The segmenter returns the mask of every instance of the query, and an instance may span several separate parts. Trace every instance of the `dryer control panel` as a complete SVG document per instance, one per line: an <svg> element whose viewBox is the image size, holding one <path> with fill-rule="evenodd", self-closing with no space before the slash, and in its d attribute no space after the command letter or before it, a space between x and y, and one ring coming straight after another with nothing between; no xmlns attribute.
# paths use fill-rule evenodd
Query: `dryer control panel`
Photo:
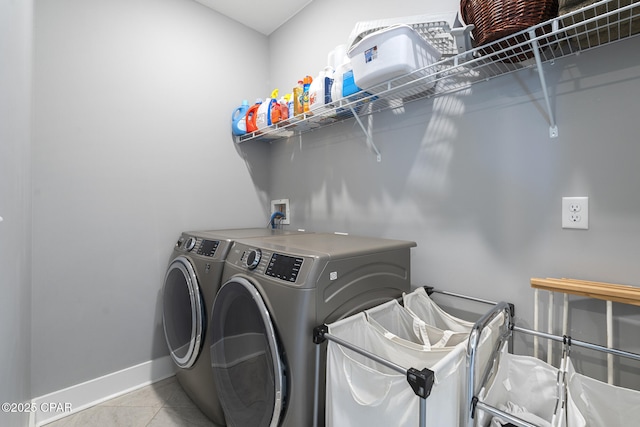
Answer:
<svg viewBox="0 0 640 427"><path fill-rule="evenodd" d="M302 285L305 281L313 262L305 257L300 255L287 254L282 252L272 252L263 248L257 248L236 243L234 250L232 250L227 258L227 263L232 264L240 268L244 271L260 275L268 276L291 284Z"/></svg>

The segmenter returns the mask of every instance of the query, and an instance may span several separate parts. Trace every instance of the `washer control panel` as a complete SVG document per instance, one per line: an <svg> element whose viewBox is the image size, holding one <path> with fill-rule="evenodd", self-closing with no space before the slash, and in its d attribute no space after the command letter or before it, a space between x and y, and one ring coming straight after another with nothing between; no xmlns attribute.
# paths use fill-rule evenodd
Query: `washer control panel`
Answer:
<svg viewBox="0 0 640 427"><path fill-rule="evenodd" d="M195 251L197 255L208 257L214 257L215 254L221 242L218 240L209 240L194 236L183 234L178 240L175 245L175 249L180 251L189 252Z"/></svg>
<svg viewBox="0 0 640 427"><path fill-rule="evenodd" d="M219 241L215 240L202 240L197 250L197 254L209 257L213 257L220 243Z"/></svg>
<svg viewBox="0 0 640 427"><path fill-rule="evenodd" d="M265 272L266 275L290 282L295 282L299 273L303 263L303 258L290 256L276 253L273 253Z"/></svg>

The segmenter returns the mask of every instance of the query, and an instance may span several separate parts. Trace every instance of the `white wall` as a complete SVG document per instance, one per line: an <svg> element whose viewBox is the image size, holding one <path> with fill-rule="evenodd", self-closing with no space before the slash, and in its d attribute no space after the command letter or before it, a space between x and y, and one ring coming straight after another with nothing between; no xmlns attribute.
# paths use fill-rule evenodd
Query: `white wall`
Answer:
<svg viewBox="0 0 640 427"><path fill-rule="evenodd" d="M414 240L412 277L415 285L430 284L446 290L515 303L519 324L532 327L533 293L529 282L531 277L570 277L640 286L640 266L637 261L637 241L640 234L640 200L636 195L640 180L637 108L640 94L640 64L630 53L640 50L640 37L544 66L561 136L551 140L539 80L533 68L472 86L468 91L406 105L404 111L386 112L373 116L373 139L382 153L381 164L366 146L364 136L354 120L303 135L301 144L297 137L271 144L271 197L291 199L292 226L323 231L338 231ZM315 2L271 37L272 58L295 51L310 64L306 72L295 62L296 75L290 76L288 64L282 60L272 61L272 76L279 79L312 72L325 63L325 55L316 61L318 52L327 52L337 44L334 36L293 38L305 28L317 28L317 16L340 17L330 27L346 37L357 20L430 12L413 4L372 1L362 11L349 8L349 3L327 0ZM571 304L572 334L577 338L604 344L604 303L577 299ZM616 319L614 345L640 352L640 314L636 308L614 304ZM590 230L562 230L560 210L562 196L590 196ZM618 383L640 388L636 363L616 363ZM602 359L591 353L582 359L579 366L600 379L607 378ZM453 10L459 3L448 1ZM249 165L261 160L249 158Z"/></svg>
<svg viewBox="0 0 640 427"><path fill-rule="evenodd" d="M257 68L267 68L267 39L197 3L185 0L40 0L35 3L34 114L33 157L33 325L32 392L38 396L169 354L161 326L160 294L168 257L181 230L263 226L268 220L266 194L255 190L252 179L262 180L268 177L262 165L247 167L229 135L231 112L242 101L242 85L248 93L262 93L266 86L243 61L251 51L250 63ZM260 157L260 146L249 152Z"/></svg>
<svg viewBox="0 0 640 427"><path fill-rule="evenodd" d="M0 218L0 290L2 294L0 301L0 402L26 403L30 398L30 299L31 293L29 256L31 248L30 161L31 83L32 1L0 1ZM28 414L0 412L0 424L5 427L25 425Z"/></svg>

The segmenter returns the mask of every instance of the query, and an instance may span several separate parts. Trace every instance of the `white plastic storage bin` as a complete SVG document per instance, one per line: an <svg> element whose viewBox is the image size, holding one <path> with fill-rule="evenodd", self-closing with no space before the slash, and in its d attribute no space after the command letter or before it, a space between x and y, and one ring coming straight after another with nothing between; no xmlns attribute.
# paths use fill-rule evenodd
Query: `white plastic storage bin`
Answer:
<svg viewBox="0 0 640 427"><path fill-rule="evenodd" d="M377 31L366 36L351 48L348 53L353 69L354 80L357 86L365 90L416 71L420 71L397 81L392 82L394 86L428 76L433 70L421 70L435 63L440 59L441 53L427 42L420 34L411 27L403 24L397 24ZM435 84L435 77L426 77L420 86L422 90L431 89ZM372 91L377 93L387 89L383 87Z"/></svg>

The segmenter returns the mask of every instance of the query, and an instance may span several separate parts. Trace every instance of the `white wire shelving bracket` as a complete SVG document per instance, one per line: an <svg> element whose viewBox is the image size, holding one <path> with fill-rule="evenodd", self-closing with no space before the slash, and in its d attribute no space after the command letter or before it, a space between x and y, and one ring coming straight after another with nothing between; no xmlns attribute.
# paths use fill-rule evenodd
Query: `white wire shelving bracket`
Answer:
<svg viewBox="0 0 640 427"><path fill-rule="evenodd" d="M381 162L381 154L376 146L373 141L373 136L371 130L366 127L362 121L358 114L355 110L353 106L348 106L353 116L365 135L367 144L375 153L378 162Z"/></svg>
<svg viewBox="0 0 640 427"><path fill-rule="evenodd" d="M531 40L532 48L534 55L542 89L549 118L550 126L550 137L555 139L558 135L558 128L555 120L555 116L551 106L543 67L540 52L540 47L536 38L536 34L533 30L528 32ZM553 22L557 25L557 20Z"/></svg>
<svg viewBox="0 0 640 427"><path fill-rule="evenodd" d="M360 92L352 96L312 110L308 113L286 120L257 132L235 137L235 143L241 143L254 140L272 141L319 129L354 118L363 130L368 145L381 161L381 153L373 142L372 131L361 122L363 117L387 110L400 108L412 101L450 94L467 88L471 85L528 68L535 67L538 73L548 116L550 138L558 137L558 127L552 107L545 76L543 64L551 63L560 58L573 55L635 36L640 35L640 0L603 0L550 20L486 45L467 50L470 45L468 37L472 26L450 29L446 34L436 34L439 45L443 40L451 44L453 54L445 53L440 61L413 72ZM430 34L420 33L429 40ZM420 32L418 24L413 26Z"/></svg>

